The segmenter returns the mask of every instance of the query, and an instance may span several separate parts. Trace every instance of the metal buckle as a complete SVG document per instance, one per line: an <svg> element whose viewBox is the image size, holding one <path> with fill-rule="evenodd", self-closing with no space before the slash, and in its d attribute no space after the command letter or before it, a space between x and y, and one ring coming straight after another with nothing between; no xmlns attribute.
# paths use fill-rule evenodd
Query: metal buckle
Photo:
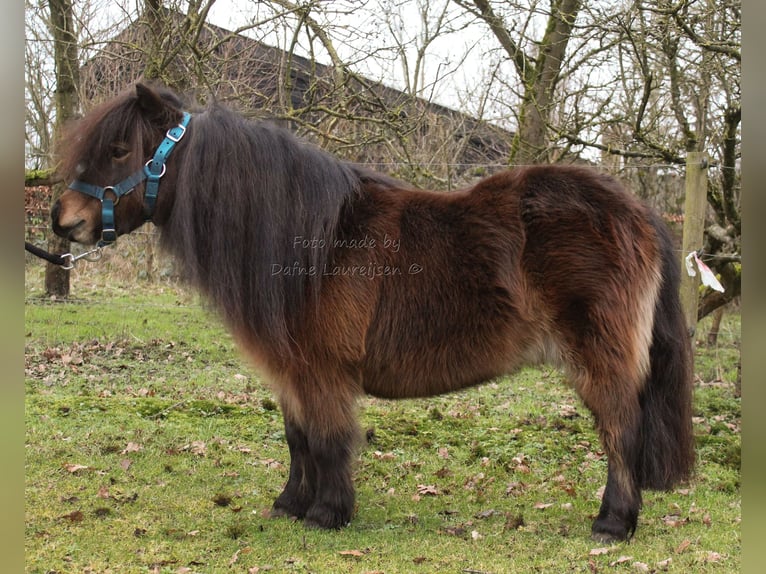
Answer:
<svg viewBox="0 0 766 574"><path fill-rule="evenodd" d="M178 143L183 137L187 128L183 124L179 124L173 128L169 129L166 134L166 138L170 140L175 143ZM181 129L181 133L176 137L172 132L177 129Z"/></svg>

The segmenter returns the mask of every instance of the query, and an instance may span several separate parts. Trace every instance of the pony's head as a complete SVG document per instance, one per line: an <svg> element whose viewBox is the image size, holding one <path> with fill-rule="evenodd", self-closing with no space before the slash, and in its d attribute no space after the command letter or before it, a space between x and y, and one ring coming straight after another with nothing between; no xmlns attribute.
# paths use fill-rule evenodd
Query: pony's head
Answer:
<svg viewBox="0 0 766 574"><path fill-rule="evenodd" d="M58 170L65 182L72 182L52 208L52 222L54 231L57 235L82 244L91 245L103 238L107 243L120 235L131 232L152 216L153 207L151 197L145 198L150 167L157 167L158 174L164 175L166 165L153 166L152 161L160 145L166 145L168 131L185 119L181 101L169 91L138 83L135 87L95 109L67 129L58 145L59 159Z"/></svg>

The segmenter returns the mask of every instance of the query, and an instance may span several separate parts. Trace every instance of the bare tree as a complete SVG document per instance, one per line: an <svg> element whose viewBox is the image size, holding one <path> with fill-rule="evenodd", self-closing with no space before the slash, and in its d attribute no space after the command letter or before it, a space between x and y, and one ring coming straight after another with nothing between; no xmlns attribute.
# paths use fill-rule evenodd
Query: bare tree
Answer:
<svg viewBox="0 0 766 574"><path fill-rule="evenodd" d="M79 77L78 45L71 0L49 0L48 4L50 13L50 28L53 44L55 71L55 86L56 134L60 137L64 125L77 114L79 107L78 97ZM45 283L46 294L66 298L69 294L69 271L49 263L46 268ZM51 235L48 244L49 250L55 253L63 253L69 249L69 241ZM64 188L62 182L53 185L53 201L59 196Z"/></svg>
<svg viewBox="0 0 766 574"><path fill-rule="evenodd" d="M705 248L713 268L722 275L728 296L739 293L739 162L741 110L739 90L740 0L633 0L616 4L595 0L420 0L414 4L396 0L317 2L274 0L250 4L231 31L208 23L213 0L142 0L140 15L124 10L129 26L106 43L98 30L81 34L84 107L111 96L137 77L153 77L203 101L210 99L232 103L248 115L278 118L296 131L349 160L379 164L412 181L452 183L455 175L449 163L509 160L515 163L594 160L600 152L603 165L630 180L636 190L665 211L677 212L682 167L688 150L707 150L712 158L709 202L712 207ZM495 118L511 135L436 104L434 99L469 61L474 80L462 89L464 109ZM479 29L492 31L459 54L440 54L445 38L455 47L459 32ZM717 301L703 298L702 315Z"/></svg>
<svg viewBox="0 0 766 574"><path fill-rule="evenodd" d="M640 81L638 106L621 112L633 117L632 130L625 139L634 152L647 158L655 157L672 164L682 164L688 151L706 151L711 157L708 198L710 217L706 226L704 251L710 267L718 273L725 288L724 293L710 291L701 298L698 314L700 319L741 294L741 268L739 257L741 238L741 223L739 203L739 159L741 110L740 97L740 62L741 22L740 3L736 0L706 0L702 2L663 0L651 3L635 2L622 29L631 48L621 55L624 68L634 70Z"/></svg>
<svg viewBox="0 0 766 574"><path fill-rule="evenodd" d="M739 0L634 0L625 3L525 0L494 2L487 0L454 0L491 28L500 48L513 64L514 74L497 73L496 99L519 108L512 162L572 160L581 154L592 159L594 150L600 152L604 167L619 173L639 193L664 211L677 212L682 203L683 173L687 151L706 151L711 157L709 195L710 215L705 234L705 258L724 283L725 294L710 292L702 298L699 310L700 318L740 294L741 268L739 254L741 230L739 203L741 12Z"/></svg>
<svg viewBox="0 0 766 574"><path fill-rule="evenodd" d="M578 13L581 7L581 0L551 0L545 28L541 38L531 43L536 48L532 54L524 45L530 20L525 20L518 32L499 15L488 0L472 0L473 7L463 0L455 0L458 4L473 12L486 23L514 65L522 91L519 116L510 159L511 163L536 163L549 160L550 139L548 129L556 104L555 96L557 87L561 79L568 44L573 32ZM531 15L537 11L537 2L532 2L532 9L526 12Z"/></svg>

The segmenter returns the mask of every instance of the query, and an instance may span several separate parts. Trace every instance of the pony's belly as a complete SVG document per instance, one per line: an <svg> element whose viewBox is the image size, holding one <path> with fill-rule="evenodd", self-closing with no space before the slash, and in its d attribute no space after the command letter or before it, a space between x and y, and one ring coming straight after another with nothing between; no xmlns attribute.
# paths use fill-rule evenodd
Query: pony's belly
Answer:
<svg viewBox="0 0 766 574"><path fill-rule="evenodd" d="M384 365L367 365L363 372L363 389L366 394L380 398L392 399L419 398L445 394L484 383L517 370L520 365L510 357L496 364L491 364L487 361L479 362L468 357L460 358L459 354L452 353L452 359L448 361L433 361L437 357L423 355L416 361L392 361Z"/></svg>

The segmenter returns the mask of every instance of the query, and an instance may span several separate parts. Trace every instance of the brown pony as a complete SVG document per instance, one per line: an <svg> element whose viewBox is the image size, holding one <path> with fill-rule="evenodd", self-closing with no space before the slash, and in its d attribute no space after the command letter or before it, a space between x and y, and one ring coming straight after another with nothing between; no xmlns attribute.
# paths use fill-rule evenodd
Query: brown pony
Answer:
<svg viewBox="0 0 766 574"><path fill-rule="evenodd" d="M104 218L113 219L116 235L129 233L150 219L160 228L162 245L178 259L189 280L213 302L246 354L273 384L282 408L291 463L287 485L274 503L272 514L301 517L307 525L332 529L349 524L354 508L351 462L358 433L354 405L362 394L388 398L425 397L469 387L517 370L521 365L546 362L560 366L594 418L609 462L606 489L591 533L599 540L628 540L636 528L642 489L668 489L688 477L693 466L691 350L678 299L679 267L670 237L660 218L623 189L616 180L588 168L549 165L519 168L489 177L469 189L446 193L417 190L391 178L342 162L270 123L249 121L217 104L192 114L185 133L175 126L184 120L182 100L167 90L139 84L90 113L73 127L61 149L61 175L77 180L52 209L54 232L73 241L91 245L102 237ZM157 193L155 206L144 197L152 184Z"/></svg>

